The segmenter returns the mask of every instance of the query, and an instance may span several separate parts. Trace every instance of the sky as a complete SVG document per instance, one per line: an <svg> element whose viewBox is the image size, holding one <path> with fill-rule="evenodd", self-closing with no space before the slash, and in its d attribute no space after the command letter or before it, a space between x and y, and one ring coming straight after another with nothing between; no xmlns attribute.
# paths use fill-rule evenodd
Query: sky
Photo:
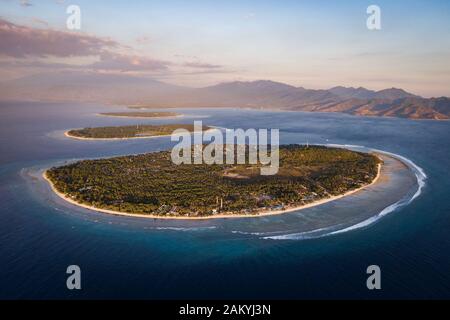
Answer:
<svg viewBox="0 0 450 320"><path fill-rule="evenodd" d="M0 0L0 75L2 80L11 80L38 73L72 70L106 73L116 73L153 78L170 83L194 87L199 87L230 81L272 80L312 89L325 89L336 86L364 87L375 90L396 87L427 97L436 96L450 96L450 0L355 0L275 1L231 0L225 1L209 0L172 1L56 0ZM369 30L365 22L369 16L366 11L369 5L378 5L381 10L381 30ZM69 15L65 12L69 5L78 5L81 11L81 30L68 30L66 24Z"/></svg>

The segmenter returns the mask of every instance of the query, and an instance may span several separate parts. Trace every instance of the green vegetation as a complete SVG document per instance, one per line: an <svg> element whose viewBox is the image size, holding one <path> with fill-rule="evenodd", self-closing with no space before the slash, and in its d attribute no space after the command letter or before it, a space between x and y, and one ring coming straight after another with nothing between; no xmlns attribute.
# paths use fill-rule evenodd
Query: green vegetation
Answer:
<svg viewBox="0 0 450 320"><path fill-rule="evenodd" d="M126 138L146 137L170 135L174 131L178 129L185 129L190 132L194 132L194 125L188 124L166 124L162 125L137 125L114 127L106 127L88 128L71 130L67 133L71 136L82 138L103 139ZM210 128L204 126L203 130L207 130Z"/></svg>
<svg viewBox="0 0 450 320"><path fill-rule="evenodd" d="M262 210L272 210L297 206L335 195L339 195L372 182L376 176L379 159L373 155L335 148L291 145L280 147L280 170L276 176L259 176L259 165L174 165L171 160L170 151L165 151L140 155L119 157L108 159L88 160L48 170L47 176L54 185L56 189L80 203L100 208L130 213L149 214L164 216L209 216L217 213L238 214L255 214Z"/></svg>
<svg viewBox="0 0 450 320"><path fill-rule="evenodd" d="M131 117L148 118L152 118L171 117L180 116L180 114L173 112L110 112L106 113L101 113L99 114L104 116L125 117Z"/></svg>

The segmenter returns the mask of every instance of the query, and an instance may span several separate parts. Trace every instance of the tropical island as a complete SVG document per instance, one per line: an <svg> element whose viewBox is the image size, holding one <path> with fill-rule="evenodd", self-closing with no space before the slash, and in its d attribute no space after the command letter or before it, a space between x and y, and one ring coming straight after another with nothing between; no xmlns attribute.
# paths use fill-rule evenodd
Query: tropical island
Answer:
<svg viewBox="0 0 450 320"><path fill-rule="evenodd" d="M330 201L360 190L373 183L378 179L382 162L377 155L352 151L344 149L315 146L288 145L280 147L280 167L278 173L272 176L263 176L259 174L260 164L250 165L210 165L204 164L192 165L186 164L176 165L171 162L171 151L117 157L108 159L86 160L63 166L51 168L44 173L45 178L60 197L74 204L98 211L121 215L133 215L152 218L193 219L257 216L287 212Z"/></svg>
<svg viewBox="0 0 450 320"><path fill-rule="evenodd" d="M190 124L175 124L153 125L141 125L118 126L86 128L80 129L75 129L65 132L66 136L77 139L94 140L126 139L159 137L171 135L176 129L184 129L190 132L194 132L194 125ZM203 126L202 130L209 130L213 128L205 126Z"/></svg>
<svg viewBox="0 0 450 320"><path fill-rule="evenodd" d="M108 112L106 113L99 113L99 115L104 116L117 117L138 118L164 118L179 117L182 115L181 114L174 112Z"/></svg>

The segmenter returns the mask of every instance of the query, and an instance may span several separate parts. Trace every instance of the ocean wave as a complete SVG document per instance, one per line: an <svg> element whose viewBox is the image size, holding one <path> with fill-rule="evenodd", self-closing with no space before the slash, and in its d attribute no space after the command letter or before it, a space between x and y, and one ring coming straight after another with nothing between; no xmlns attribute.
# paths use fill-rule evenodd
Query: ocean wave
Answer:
<svg viewBox="0 0 450 320"><path fill-rule="evenodd" d="M381 150L367 148L363 146L349 145L326 144L326 146L334 147L366 149L393 157L399 159L409 167L415 174L417 181L418 187L415 193L409 197L401 199L395 203L385 208L377 214L363 221L345 228L341 229L337 226L328 227L305 232L272 236L263 237L260 239L279 240L302 240L320 238L344 233L367 227L377 222L384 217L400 208L408 205L420 196L424 187L426 186L426 182L427 176L424 170L413 162L413 161L403 156L393 153Z"/></svg>
<svg viewBox="0 0 450 320"><path fill-rule="evenodd" d="M262 237L262 239L279 240L305 240L318 238L324 236L324 232L326 234L330 234L329 232L336 229L340 227L339 225L335 226L334 226L307 231L298 233L286 234L282 235L268 236Z"/></svg>
<svg viewBox="0 0 450 320"><path fill-rule="evenodd" d="M211 226L207 227L154 227L150 229L162 230L181 231L199 231L215 229L218 228L215 226Z"/></svg>
<svg viewBox="0 0 450 320"><path fill-rule="evenodd" d="M268 233L260 232L247 232L234 230L230 232L234 234L247 235L252 235L261 236L266 234Z"/></svg>
<svg viewBox="0 0 450 320"><path fill-rule="evenodd" d="M249 232L236 230L232 230L231 233L235 234L248 235L265 236L271 235L274 234L278 234L282 232L283 231L279 231L263 232ZM286 232L285 230L284 232Z"/></svg>
<svg viewBox="0 0 450 320"><path fill-rule="evenodd" d="M418 184L418 189L414 195L412 197L407 204L411 203L413 201L418 197L421 195L422 191L426 184L425 180L428 178L424 170L409 159L400 155L381 150L373 149L373 151L386 154L396 158L402 161L408 165L414 172L416 176Z"/></svg>

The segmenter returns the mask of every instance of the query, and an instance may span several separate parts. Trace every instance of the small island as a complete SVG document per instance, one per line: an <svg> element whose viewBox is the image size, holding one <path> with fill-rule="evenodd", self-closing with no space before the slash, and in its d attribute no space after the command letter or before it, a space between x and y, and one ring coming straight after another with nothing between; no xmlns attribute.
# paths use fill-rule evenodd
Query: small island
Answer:
<svg viewBox="0 0 450 320"><path fill-rule="evenodd" d="M162 125L135 125L111 127L101 127L78 129L70 130L64 133L66 136L77 139L90 140L106 140L123 139L144 138L148 138L166 136L170 136L176 129L184 129L190 132L194 132L194 125L190 124L166 124ZM204 125L202 130L210 130L211 128Z"/></svg>
<svg viewBox="0 0 450 320"><path fill-rule="evenodd" d="M171 151L166 151L105 159L82 161L60 167L51 168L44 173L45 178L60 197L74 204L94 210L112 214L172 219L198 219L260 216L287 212L331 201L358 191L374 183L380 175L381 161L377 155L352 151L344 149L314 146L288 145L280 147L280 168L278 174L271 176L260 176L259 171L260 165L209 165L205 164L191 165L174 165L171 160Z"/></svg>
<svg viewBox="0 0 450 320"><path fill-rule="evenodd" d="M142 104L137 104L133 105L128 105L127 107L128 109L137 110L141 110L156 109L160 109L161 107L160 105L156 105ZM169 108L171 107L164 106L164 108Z"/></svg>
<svg viewBox="0 0 450 320"><path fill-rule="evenodd" d="M166 118L177 117L181 117L181 114L173 112L109 112L107 113L99 113L99 115L104 116L116 117L137 118Z"/></svg>

